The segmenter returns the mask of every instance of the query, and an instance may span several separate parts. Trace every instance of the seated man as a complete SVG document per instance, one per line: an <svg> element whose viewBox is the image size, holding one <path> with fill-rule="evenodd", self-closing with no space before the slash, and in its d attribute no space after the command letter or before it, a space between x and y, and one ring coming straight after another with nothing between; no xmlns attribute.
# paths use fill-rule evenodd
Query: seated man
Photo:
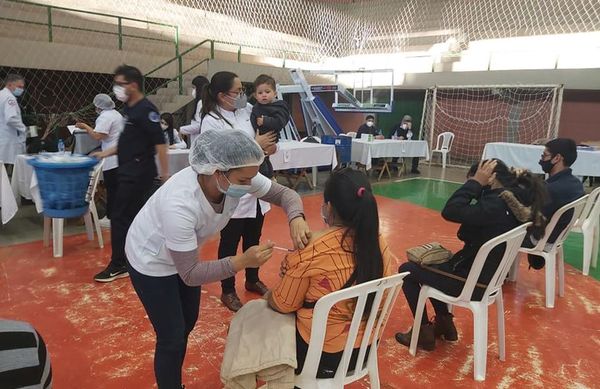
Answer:
<svg viewBox="0 0 600 389"><path fill-rule="evenodd" d="M363 173L348 168L334 172L326 182L324 194L324 203L321 209L322 216L328 228L314 235L306 248L295 253L288 255L282 264L282 279L267 298L270 306L275 310L282 313L296 312L296 350L298 366L297 375L302 371L310 340L314 306L319 298L328 294L355 285L394 274L395 259L379 233L379 221L376 201L367 178ZM354 302L348 301L334 306L330 312L319 369L320 373L329 376L334 374L341 359L354 312ZM363 322L350 365L355 364L362 336L366 322Z"/></svg>
<svg viewBox="0 0 600 389"><path fill-rule="evenodd" d="M367 115L365 119L365 123L361 125L357 131L356 139L361 139L362 134L366 134L373 135L377 139L382 139L384 138L380 129L375 128L375 117L372 115Z"/></svg>
<svg viewBox="0 0 600 389"><path fill-rule="evenodd" d="M408 140L418 140L418 134L412 130L412 117L409 115L404 115L404 116L400 124L396 125L392 130L390 137L391 139ZM419 157L412 157L412 163L411 174L420 174L420 171L418 169ZM393 158L392 161L394 164L398 162L398 158Z"/></svg>
<svg viewBox="0 0 600 389"><path fill-rule="evenodd" d="M544 151L539 162L543 171L549 175L546 181L546 186L548 194L548 199L542 210L543 214L549 221L556 211L565 205L577 199L585 194L582 182L576 177L572 175L572 171L570 167L577 159L577 148L574 140L566 138L557 138L546 143ZM558 236L569 223L574 214L571 211L562 216L548 239L548 243L554 243ZM529 255L528 258L530 266L535 269L543 269L545 262L541 256ZM534 247L538 241L526 238L523 245L525 247Z"/></svg>

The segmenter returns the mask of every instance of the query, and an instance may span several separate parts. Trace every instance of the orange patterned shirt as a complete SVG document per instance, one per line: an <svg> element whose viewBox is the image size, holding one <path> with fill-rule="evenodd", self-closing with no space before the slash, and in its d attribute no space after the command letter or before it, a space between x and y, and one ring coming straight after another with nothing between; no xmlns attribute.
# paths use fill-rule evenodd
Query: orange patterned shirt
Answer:
<svg viewBox="0 0 600 389"><path fill-rule="evenodd" d="M303 308L303 302L316 302L320 297L341 289L351 275L355 267L353 255L342 248L342 238L344 229L340 228L329 232L312 242L304 249L288 255L282 264L284 272L281 282L272 291L272 301L280 312L296 312L296 326L304 341L309 344L313 314L313 309ZM328 319L323 351L330 353L341 352L344 348L352 319L354 304L353 300L346 300L332 307ZM384 277L392 275L396 272L396 261L383 238L379 238L384 262ZM359 347L364 331L365 324L363 321L355 347Z"/></svg>

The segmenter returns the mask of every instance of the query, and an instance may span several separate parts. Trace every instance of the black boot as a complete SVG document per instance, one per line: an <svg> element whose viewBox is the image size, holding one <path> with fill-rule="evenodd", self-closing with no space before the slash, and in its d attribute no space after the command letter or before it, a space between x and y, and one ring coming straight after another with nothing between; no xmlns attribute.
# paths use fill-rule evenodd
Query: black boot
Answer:
<svg viewBox="0 0 600 389"><path fill-rule="evenodd" d="M449 313L445 315L436 315L434 322L434 328L435 336L443 339L447 341L458 341L458 336L456 328L453 322L453 315Z"/></svg>
<svg viewBox="0 0 600 389"><path fill-rule="evenodd" d="M435 337L434 328L431 323L426 323L428 324L421 325L419 334L418 343L418 347L419 347L427 351L433 351L435 348ZM410 345L412 334L412 328L409 332L405 333L396 333L395 338L400 344L410 347Z"/></svg>

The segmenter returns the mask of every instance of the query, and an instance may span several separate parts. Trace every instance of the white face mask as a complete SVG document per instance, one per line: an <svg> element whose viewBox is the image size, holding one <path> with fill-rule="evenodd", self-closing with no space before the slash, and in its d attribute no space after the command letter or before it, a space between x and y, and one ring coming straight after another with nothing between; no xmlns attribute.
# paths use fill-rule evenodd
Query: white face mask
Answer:
<svg viewBox="0 0 600 389"><path fill-rule="evenodd" d="M367 121L366 124L368 127L372 127L374 126L374 122L372 121Z"/></svg>
<svg viewBox="0 0 600 389"><path fill-rule="evenodd" d="M195 87L192 91L192 96L195 100L196 96L196 91Z"/></svg>
<svg viewBox="0 0 600 389"><path fill-rule="evenodd" d="M114 85L113 88L113 92L118 100L122 102L127 102L129 96L126 94L125 87L118 85Z"/></svg>
<svg viewBox="0 0 600 389"><path fill-rule="evenodd" d="M163 131L166 131L168 129L168 125L162 124L160 124L161 127Z"/></svg>

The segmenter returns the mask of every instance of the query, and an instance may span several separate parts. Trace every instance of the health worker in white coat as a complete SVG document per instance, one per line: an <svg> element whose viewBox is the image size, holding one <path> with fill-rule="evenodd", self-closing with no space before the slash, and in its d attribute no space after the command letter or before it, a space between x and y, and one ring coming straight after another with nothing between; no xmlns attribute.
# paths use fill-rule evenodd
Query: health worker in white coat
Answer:
<svg viewBox="0 0 600 389"><path fill-rule="evenodd" d="M8 74L4 81L5 87L0 92L0 163L9 164L14 165L17 155L25 153L26 128L22 120L20 108L16 99L24 93L25 83L23 76L15 74Z"/></svg>
<svg viewBox="0 0 600 389"><path fill-rule="evenodd" d="M88 124L81 122L76 123L76 127L85 130L89 136L98 141L101 141L101 150L105 151L117 146L120 135L124 128L124 118L115 108L115 103L108 94L99 94L94 97L93 102L98 115L93 128ZM116 154L105 158L103 168L103 177L104 183L107 193L107 208L106 217L100 220L101 225L109 227L112 215L118 188L118 158Z"/></svg>
<svg viewBox="0 0 600 389"><path fill-rule="evenodd" d="M310 238L310 231L305 220L301 198L296 192L272 181L257 172L265 154L254 139L237 130L223 131L208 130L201 133L195 141L189 155L190 165L173 176L156 191L137 215L128 231L125 250L128 261L127 266L132 284L143 305L157 337L154 361L155 376L159 388L181 388L181 370L186 352L188 337L196 323L199 312L201 285L235 276L236 272L249 267L259 267L272 256L273 242L267 242L250 247L242 253L211 261L199 260L199 247L226 226L244 195L250 193L259 198L282 207L287 215L292 239L296 248L304 248Z"/></svg>
<svg viewBox="0 0 600 389"><path fill-rule="evenodd" d="M222 71L214 74L210 82L204 89L201 119L201 131L212 130L228 133L234 129L239 130L248 136L256 139L266 155L272 154L276 149L276 134L270 132L264 135L257 134L251 124L250 117L252 110L252 105L248 104L241 82L238 76L232 72ZM227 226L221 231L221 237L219 245L219 258L235 255L241 240L243 251L256 244L260 240L265 215L270 209L269 204L260 200L249 194L240 199L238 207ZM237 311L243 306L237 294L235 284L235 278L231 277L222 281L221 302L232 311ZM263 296L268 290L267 286L259 279L259 268L247 268L245 272L245 290Z"/></svg>

